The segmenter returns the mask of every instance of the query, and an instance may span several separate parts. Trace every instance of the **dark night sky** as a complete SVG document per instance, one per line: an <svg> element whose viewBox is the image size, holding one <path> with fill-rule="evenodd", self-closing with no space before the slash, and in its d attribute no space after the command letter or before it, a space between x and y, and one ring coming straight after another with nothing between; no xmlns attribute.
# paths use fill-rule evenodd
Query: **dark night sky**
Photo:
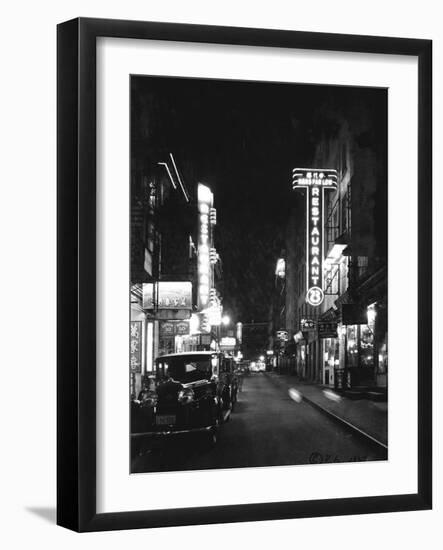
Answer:
<svg viewBox="0 0 443 550"><path fill-rule="evenodd" d="M297 199L291 189L291 172L293 167L309 163L322 128L318 112L326 106L331 111L347 113L358 112L361 104L377 122L380 118L380 106L385 97L384 91L356 88L157 77L132 77L132 119L145 132L144 151L161 160L169 151L173 152L188 189L193 190L197 182L205 183L213 189L218 221L215 245L223 261L224 308L232 313L234 320L251 321L265 321L268 317L269 295L273 287L275 262L284 246L284 228L291 205Z"/></svg>

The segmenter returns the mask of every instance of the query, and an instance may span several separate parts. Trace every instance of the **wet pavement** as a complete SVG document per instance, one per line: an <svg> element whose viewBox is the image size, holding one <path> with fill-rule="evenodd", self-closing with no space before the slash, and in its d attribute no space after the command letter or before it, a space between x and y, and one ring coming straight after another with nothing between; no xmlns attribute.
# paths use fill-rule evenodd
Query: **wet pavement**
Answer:
<svg viewBox="0 0 443 550"><path fill-rule="evenodd" d="M299 401L290 396L287 385L267 374L261 373L252 373L244 379L243 389L228 422L221 426L219 442L212 448L207 448L201 435L170 437L167 441L157 442L154 448L152 442L145 441L140 453L132 461L131 472L196 470L218 468L232 468L378 460L386 460L387 452L342 426L306 401Z"/></svg>

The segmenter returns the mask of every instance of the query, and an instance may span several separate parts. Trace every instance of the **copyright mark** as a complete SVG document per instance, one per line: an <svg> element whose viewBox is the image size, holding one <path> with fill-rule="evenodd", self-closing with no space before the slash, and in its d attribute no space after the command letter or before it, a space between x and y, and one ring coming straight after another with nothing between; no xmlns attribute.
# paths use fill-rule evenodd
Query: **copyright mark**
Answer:
<svg viewBox="0 0 443 550"><path fill-rule="evenodd" d="M309 462L312 464L316 464L323 463L323 456L318 452L312 452L310 456L309 457Z"/></svg>

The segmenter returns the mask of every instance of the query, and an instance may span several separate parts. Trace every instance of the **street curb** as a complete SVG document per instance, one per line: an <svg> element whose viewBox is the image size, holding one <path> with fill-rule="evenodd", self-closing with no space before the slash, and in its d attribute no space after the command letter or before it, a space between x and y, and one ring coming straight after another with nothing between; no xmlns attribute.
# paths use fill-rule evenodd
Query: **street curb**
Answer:
<svg viewBox="0 0 443 550"><path fill-rule="evenodd" d="M371 440L371 442L387 451L389 447L383 443L356 426L330 411L304 395L303 394L303 399L307 402L312 406L325 414L349 430L355 433L361 437Z"/></svg>
<svg viewBox="0 0 443 550"><path fill-rule="evenodd" d="M338 423L350 431L362 438L368 439L374 444L382 448L387 451L388 450L388 446L358 427L347 421L325 408L320 405L313 400L307 397L301 392L303 400ZM268 377L270 380L274 380L273 377Z"/></svg>

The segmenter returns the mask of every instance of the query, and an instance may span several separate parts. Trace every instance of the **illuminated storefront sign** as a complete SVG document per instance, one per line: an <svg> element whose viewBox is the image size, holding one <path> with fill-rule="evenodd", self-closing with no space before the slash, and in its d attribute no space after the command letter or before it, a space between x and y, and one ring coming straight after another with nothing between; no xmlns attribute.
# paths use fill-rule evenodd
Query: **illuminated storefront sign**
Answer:
<svg viewBox="0 0 443 550"><path fill-rule="evenodd" d="M220 341L220 349L226 351L231 351L235 349L236 343L236 339L233 337L222 337Z"/></svg>
<svg viewBox="0 0 443 550"><path fill-rule="evenodd" d="M316 323L314 320L310 319L301 319L300 324L300 330L304 332L315 331L316 327Z"/></svg>
<svg viewBox="0 0 443 550"><path fill-rule="evenodd" d="M159 325L159 333L161 337L172 337L175 335L173 322L160 322Z"/></svg>
<svg viewBox="0 0 443 550"><path fill-rule="evenodd" d="M177 335L181 336L190 334L190 325L189 321L164 321L159 323L159 333L161 337L174 337Z"/></svg>
<svg viewBox="0 0 443 550"><path fill-rule="evenodd" d="M336 170L328 169L295 168L293 171L293 189L297 189L301 188L306 189L307 217L306 244L306 278L307 286L306 301L313 306L318 306L324 301L323 278L324 234L323 212L324 196L324 189L337 189L337 174Z"/></svg>
<svg viewBox="0 0 443 550"><path fill-rule="evenodd" d="M188 335L190 332L190 327L189 322L185 321L179 321L175 323L175 328L177 336L178 335Z"/></svg>
<svg viewBox="0 0 443 550"><path fill-rule="evenodd" d="M143 309L174 310L192 310L192 283L188 281L173 282L161 281L155 285L152 283L143 283Z"/></svg>
<svg viewBox="0 0 443 550"><path fill-rule="evenodd" d="M201 311L208 306L209 298L209 290L211 286L211 272L210 259L211 237L211 226L210 214L213 203L213 195L209 188L202 184L198 184L198 201L199 223L198 252L198 306Z"/></svg>
<svg viewBox="0 0 443 550"><path fill-rule="evenodd" d="M133 373L141 373L141 368L142 336L142 321L131 321L130 328L130 371Z"/></svg>

